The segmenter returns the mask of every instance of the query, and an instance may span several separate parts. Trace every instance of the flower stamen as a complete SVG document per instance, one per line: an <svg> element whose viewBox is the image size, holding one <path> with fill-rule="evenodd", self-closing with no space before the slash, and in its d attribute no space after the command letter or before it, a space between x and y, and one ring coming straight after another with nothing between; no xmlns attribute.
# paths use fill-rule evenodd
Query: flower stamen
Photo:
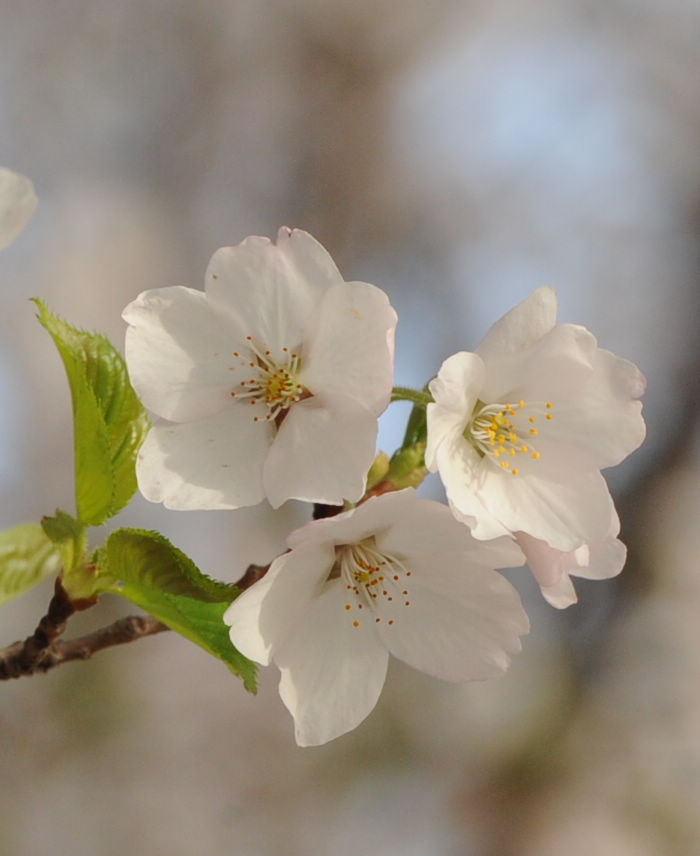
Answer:
<svg viewBox="0 0 700 856"><path fill-rule="evenodd" d="M532 438L538 436L539 430L536 425L543 416L549 422L553 418L551 402L528 402L521 400L516 404L505 403L485 404L479 401L475 407L471 419L464 432L465 437L482 457L487 457L504 470L508 471L515 476L521 471L516 467L511 467L509 460L499 460L502 456L510 458L525 455L536 461L540 459L541 453L533 444Z"/></svg>
<svg viewBox="0 0 700 856"><path fill-rule="evenodd" d="M262 418L256 413L253 418L254 422L263 421L274 422L278 428L293 404L312 395L298 379L301 366L300 355L286 346L281 349L285 356L279 363L274 359L270 349L258 347L250 335L245 338L251 355L246 356L237 351L233 351L233 356L246 363L248 367L255 370L250 379L240 381L240 389L231 391L230 395L237 401L247 400L253 406L263 404L267 411Z"/></svg>

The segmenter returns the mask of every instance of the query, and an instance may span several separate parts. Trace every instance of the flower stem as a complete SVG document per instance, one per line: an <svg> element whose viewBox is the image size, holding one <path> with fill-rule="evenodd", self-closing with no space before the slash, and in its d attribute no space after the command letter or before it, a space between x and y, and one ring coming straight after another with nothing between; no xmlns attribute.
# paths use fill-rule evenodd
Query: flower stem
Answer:
<svg viewBox="0 0 700 856"><path fill-rule="evenodd" d="M391 401L409 401L418 406L424 407L433 401L432 395L428 392L416 390L410 388L397 386L392 389Z"/></svg>

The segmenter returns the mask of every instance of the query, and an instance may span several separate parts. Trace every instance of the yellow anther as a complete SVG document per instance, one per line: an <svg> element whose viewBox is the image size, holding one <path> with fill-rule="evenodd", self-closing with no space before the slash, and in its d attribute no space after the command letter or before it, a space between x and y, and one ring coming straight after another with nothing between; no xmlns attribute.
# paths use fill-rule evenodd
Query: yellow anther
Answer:
<svg viewBox="0 0 700 856"><path fill-rule="evenodd" d="M514 468L511 472L513 476L518 475L518 471L519 472L517 468Z"/></svg>
<svg viewBox="0 0 700 856"><path fill-rule="evenodd" d="M509 466L508 462L504 461L502 462L500 462L501 467L505 469L509 468Z"/></svg>
<svg viewBox="0 0 700 856"><path fill-rule="evenodd" d="M531 428L529 431L530 435L536 436L538 434L538 430L534 428Z"/></svg>
<svg viewBox="0 0 700 856"><path fill-rule="evenodd" d="M540 458L540 453L538 452L533 452L531 456L532 458L536 460Z"/></svg>

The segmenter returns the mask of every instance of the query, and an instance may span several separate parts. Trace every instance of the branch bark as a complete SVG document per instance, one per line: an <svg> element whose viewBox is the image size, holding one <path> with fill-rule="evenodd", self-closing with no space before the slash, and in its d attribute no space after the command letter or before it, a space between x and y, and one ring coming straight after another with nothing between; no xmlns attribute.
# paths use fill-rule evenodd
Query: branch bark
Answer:
<svg viewBox="0 0 700 856"><path fill-rule="evenodd" d="M58 578L56 582L53 596L50 602L47 613L41 620L34 633L25 639L0 650L0 680L8 680L47 671L63 662L88 659L95 653L105 648L127 643L143 637L170 629L151 616L131 616L117 620L113 624L73 640L61 641L68 620L75 612L93 603L72 602Z"/></svg>

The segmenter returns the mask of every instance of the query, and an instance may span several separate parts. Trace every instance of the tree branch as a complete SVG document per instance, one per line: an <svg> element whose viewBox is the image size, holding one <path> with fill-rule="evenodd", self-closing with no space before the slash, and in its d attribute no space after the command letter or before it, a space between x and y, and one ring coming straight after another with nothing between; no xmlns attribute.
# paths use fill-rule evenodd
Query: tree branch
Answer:
<svg viewBox="0 0 700 856"><path fill-rule="evenodd" d="M88 659L95 653L105 648L127 643L146 636L161 632L170 628L150 616L131 616L117 620L113 624L78 638L66 641L61 640L68 620L75 612L92 604L93 602L72 602L58 578L56 582L54 592L46 615L41 620L33 635L0 650L0 680L6 680L48 671L63 662Z"/></svg>

